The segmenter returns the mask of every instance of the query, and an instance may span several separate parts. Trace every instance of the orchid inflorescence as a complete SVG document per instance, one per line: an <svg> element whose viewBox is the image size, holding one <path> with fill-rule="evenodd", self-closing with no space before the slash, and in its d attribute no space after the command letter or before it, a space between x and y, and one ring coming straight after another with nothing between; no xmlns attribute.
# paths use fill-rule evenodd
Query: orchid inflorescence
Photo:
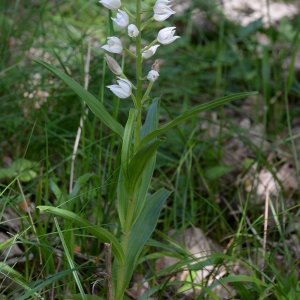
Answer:
<svg viewBox="0 0 300 300"><path fill-rule="evenodd" d="M130 24L130 17L136 21L136 17L131 14L125 7L123 7L120 0L100 0L99 2L108 9L113 10L118 10L115 18L111 18L115 24L119 29L127 29L129 37L136 39L148 24L153 21L163 21L167 19L175 13L169 0L157 0L153 8L154 15L143 25L139 24ZM140 60L151 58L156 53L157 49L160 45L166 45L171 43L180 37L175 35L175 27L166 27L159 31L156 39L147 46L142 49L137 47L137 53L139 49L139 53L134 54L124 47L121 40L115 36L107 38L107 44L101 47L111 53L120 54L124 52L135 58L140 58ZM107 86L114 94L120 98L127 98L131 96L136 104L135 96L132 93L132 86L135 90L134 86L123 73L120 66L114 58L106 54L105 58L109 67L114 74L119 75L118 77L117 84ZM152 67L147 76L138 79L142 80L147 79L151 82L150 83L146 93L148 95L153 84L158 78L159 72ZM141 99L145 100L145 96ZM140 36L138 41L141 41Z"/></svg>

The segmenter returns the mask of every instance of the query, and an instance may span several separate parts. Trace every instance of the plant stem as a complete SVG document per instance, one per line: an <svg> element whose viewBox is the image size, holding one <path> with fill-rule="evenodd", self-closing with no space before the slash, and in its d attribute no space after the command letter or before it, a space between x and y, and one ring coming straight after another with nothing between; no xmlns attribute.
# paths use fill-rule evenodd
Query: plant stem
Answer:
<svg viewBox="0 0 300 300"><path fill-rule="evenodd" d="M136 121L135 131L134 146L136 150L140 142L140 134L142 123L141 125L142 102L143 97L142 90L142 64L141 41L141 0L136 0L136 26L139 31L139 33L136 39L136 76L137 80L136 87L135 106L138 110ZM138 191L134 190L133 195L131 195L129 200L123 235L122 240L122 247L125 254L125 262L128 254L127 250L129 242L131 229L133 221L134 213L136 202L136 195ZM125 266L119 265L118 268L117 280L116 295L116 300L122 300L123 298L125 288L124 283L125 276L130 275L125 273Z"/></svg>
<svg viewBox="0 0 300 300"><path fill-rule="evenodd" d="M144 48L142 52L144 52L148 50L149 49L159 41L156 39L152 42L151 41L151 45L150 43L147 47Z"/></svg>
<svg viewBox="0 0 300 300"><path fill-rule="evenodd" d="M142 105L144 102L147 98L153 86L154 82L151 82L151 80L146 91L144 95L142 101Z"/></svg>
<svg viewBox="0 0 300 300"><path fill-rule="evenodd" d="M134 149L136 149L140 141L141 120L142 100L142 63L141 42L141 17L140 13L141 7L141 0L136 0L136 26L139 31L139 33L137 37L136 38L136 70L137 86L136 97L138 113L136 121L136 128L134 145Z"/></svg>
<svg viewBox="0 0 300 300"><path fill-rule="evenodd" d="M141 31L143 31L146 26L151 23L154 19L154 17L150 18L141 28Z"/></svg>
<svg viewBox="0 0 300 300"><path fill-rule="evenodd" d="M125 262L126 260L127 254L127 250L130 236L132 224L133 216L136 200L136 192L135 190L134 194L128 204L128 208L126 217L124 230L122 240L122 247L125 254ZM125 273L124 275L125 267L126 266L119 265L118 268L117 283L116 300L122 300L125 287L124 288Z"/></svg>

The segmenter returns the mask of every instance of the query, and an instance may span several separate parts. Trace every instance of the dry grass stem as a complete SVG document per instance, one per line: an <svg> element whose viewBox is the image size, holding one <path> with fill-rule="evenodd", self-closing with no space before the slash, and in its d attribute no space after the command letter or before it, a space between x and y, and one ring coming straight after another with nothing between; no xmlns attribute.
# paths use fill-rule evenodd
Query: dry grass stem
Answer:
<svg viewBox="0 0 300 300"><path fill-rule="evenodd" d="M81 116L79 125L77 131L75 142L74 141L73 154L71 160L70 176L69 189L69 193L71 193L73 189L74 171L75 161L78 148L80 140L82 129L84 119L85 121L86 116L88 113L88 108L86 107L86 103L84 102L85 113ZM89 39L88 42L88 46L87 55L84 68L85 74L84 88L87 90L88 89L89 81L89 71L91 55L91 39Z"/></svg>
<svg viewBox="0 0 300 300"><path fill-rule="evenodd" d="M112 275L111 256L111 252L112 244L106 243L105 244L105 249L104 247L105 253L105 262L107 277L107 300L113 300L113 290Z"/></svg>

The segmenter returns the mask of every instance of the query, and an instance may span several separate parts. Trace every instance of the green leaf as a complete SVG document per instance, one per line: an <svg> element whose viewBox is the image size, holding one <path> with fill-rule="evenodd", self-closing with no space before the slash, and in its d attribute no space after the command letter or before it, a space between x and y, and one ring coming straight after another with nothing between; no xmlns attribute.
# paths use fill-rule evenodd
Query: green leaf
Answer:
<svg viewBox="0 0 300 300"><path fill-rule="evenodd" d="M155 165L156 159L156 152L149 162L144 171L142 175L141 185L140 186L137 193L137 200L134 212L133 223L134 223L141 211L143 207L147 194L152 177ZM117 190L118 206L118 210L121 226L124 227L125 222L125 218L127 214L127 210L129 198L126 190L124 186L125 179L123 174L121 170L119 177ZM146 119L141 131L141 138L153 131L157 128L158 120L158 104L159 98L155 98L152 104L149 108L147 114Z"/></svg>
<svg viewBox="0 0 300 300"><path fill-rule="evenodd" d="M164 125L163 125L156 130L147 135L140 143L138 148L137 151L149 142L158 136L182 122L202 112L206 111L215 107L226 103L233 100L251 95L257 94L257 92L244 92L246 93L241 93L223 97L214 100L200 105L190 109L180 115L172 121Z"/></svg>
<svg viewBox="0 0 300 300"><path fill-rule="evenodd" d="M0 243L0 250L1 250L9 246L12 246L17 239L21 234L16 234L16 235L8 239L7 240Z"/></svg>
<svg viewBox="0 0 300 300"><path fill-rule="evenodd" d="M134 129L136 118L138 111L139 110L131 108L129 112L129 116L126 124L123 139L122 152L121 157L121 161L123 174L126 180L130 179L129 178L128 173L128 168L132 154L132 142L134 134Z"/></svg>
<svg viewBox="0 0 300 300"><path fill-rule="evenodd" d="M4 168L0 169L0 179L6 178L10 179L8 178L12 178L16 176L15 170L12 168Z"/></svg>
<svg viewBox="0 0 300 300"><path fill-rule="evenodd" d="M246 26L245 27L241 27L239 35L239 39L241 40L245 38L249 35L252 34L262 28L263 26L262 18L260 18L254 21L253 21Z"/></svg>
<svg viewBox="0 0 300 300"><path fill-rule="evenodd" d="M70 77L56 68L45 62L36 58L34 61L43 66L57 76L62 80L80 97L86 102L92 112L105 124L122 139L124 132L123 126L112 117L101 102L96 99L91 93L86 90L79 84Z"/></svg>
<svg viewBox="0 0 300 300"><path fill-rule="evenodd" d="M54 218L54 222L61 240L65 255L66 255L69 265L71 269L76 268L72 259L69 251L65 240L62 232L60 228L57 220L55 216ZM77 271L73 271L72 273L75 280L78 288L80 292L81 296L83 300L87 300L86 296L83 289L81 282L77 273Z"/></svg>
<svg viewBox="0 0 300 300"><path fill-rule="evenodd" d="M138 201L137 201L135 206L133 219L133 223L135 222L140 213L143 208L152 178L156 162L156 152L148 163L144 171L142 176L142 180L141 184L137 193L137 197ZM158 125L159 111L159 102L160 98L155 98L151 105L148 109L146 119L143 125L141 132L141 138L143 138L148 134L152 132L157 129Z"/></svg>
<svg viewBox="0 0 300 300"><path fill-rule="evenodd" d="M100 186L100 179L98 175L90 173L87 173L81 176L77 179L72 191L69 197L71 199L77 196L77 195L80 190L86 183L88 181L91 179L93 179L95 182L95 186Z"/></svg>
<svg viewBox="0 0 300 300"><path fill-rule="evenodd" d="M58 281L62 278L65 277L74 271L79 270L80 267L77 268L69 270L65 270L56 274L52 276L48 276L45 281L42 281L39 285L29 288L28 289L22 296L20 294L17 299L19 300L23 300L32 299L28 297L32 296L30 295L35 295L35 297L38 297L44 300L45 298L42 297L37 293L36 292L41 290L43 287L47 287L51 286L53 282L57 282Z"/></svg>
<svg viewBox="0 0 300 300"><path fill-rule="evenodd" d="M124 265L125 260L125 256L122 248L117 238L107 230L91 223L85 220L76 214L66 210L48 206L38 206L37 208L46 213L50 213L63 218L72 222L78 226L91 234L104 242L108 243L112 242L112 251L115 257L118 261L118 265Z"/></svg>
<svg viewBox="0 0 300 300"><path fill-rule="evenodd" d="M36 294L36 290L31 289L29 286L29 284L25 278L18 272L9 266L5 264L0 262L0 273L3 274L3 275L19 285L25 290L32 295L34 294L36 298L43 299L45 299L38 294L37 292ZM18 296L18 300L22 300L22 297ZM28 298L23 298L26 299Z"/></svg>
<svg viewBox="0 0 300 300"><path fill-rule="evenodd" d="M150 162L152 157L156 154L156 151L159 146L159 145L166 139L162 138L153 141L149 143L142 148L137 152L135 154L130 162L128 166L128 180L125 180L124 185L129 197L131 198L131 197L140 185L141 184L142 174L145 169Z"/></svg>
<svg viewBox="0 0 300 300"><path fill-rule="evenodd" d="M259 279L255 277L252 277L244 275L239 275L231 274L226 277L223 277L215 281L209 286L207 286L207 289L213 290L212 289L219 285L223 285L226 283L230 283L233 285L236 283L246 284L246 282L251 282L259 286L266 287L267 287L267 284ZM200 299L204 296L206 292L204 291L202 291L198 298ZM243 288L243 292L247 293L245 288L244 290Z"/></svg>
<svg viewBox="0 0 300 300"><path fill-rule="evenodd" d="M218 165L216 166L212 166L205 169L205 175L209 180L213 180L217 179L230 172L233 168L232 166Z"/></svg>
<svg viewBox="0 0 300 300"><path fill-rule="evenodd" d="M3 178L12 178L18 176L19 180L23 182L28 182L37 177L37 172L33 169L37 169L40 165L36 162L31 161L23 158L18 158L20 159L15 160L9 168L0 169L0 179Z"/></svg>
<svg viewBox="0 0 300 300"><path fill-rule="evenodd" d="M148 239L151 235L155 228L160 214L161 209L165 201L171 193L171 192L164 189L160 189L152 195L147 199L142 211L132 228L130 236L129 241L126 260L125 265L125 269L126 279L124 283L124 290L128 285L131 279L133 271L135 267L140 254L144 246Z"/></svg>
<svg viewBox="0 0 300 300"><path fill-rule="evenodd" d="M54 179L50 178L50 188L51 190L54 194L56 199L57 199L59 204L65 202L65 198L64 195L61 190L58 186L53 180Z"/></svg>

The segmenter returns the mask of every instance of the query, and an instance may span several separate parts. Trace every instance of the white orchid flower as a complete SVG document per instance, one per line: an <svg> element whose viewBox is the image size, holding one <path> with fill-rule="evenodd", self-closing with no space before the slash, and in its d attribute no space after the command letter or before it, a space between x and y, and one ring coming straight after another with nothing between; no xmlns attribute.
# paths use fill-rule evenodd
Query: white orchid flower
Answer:
<svg viewBox="0 0 300 300"><path fill-rule="evenodd" d="M145 59L147 59L154 55L157 49L160 45L155 45L149 48L149 49L142 53L142 57Z"/></svg>
<svg viewBox="0 0 300 300"><path fill-rule="evenodd" d="M120 8L121 6L121 1L119 0L100 0L99 2L104 6L109 9L114 10L116 10Z"/></svg>
<svg viewBox="0 0 300 300"><path fill-rule="evenodd" d="M177 13L171 9L171 5L166 5L170 2L168 1L157 1L153 9L154 11L154 19L157 21L163 21L170 17L171 15Z"/></svg>
<svg viewBox="0 0 300 300"><path fill-rule="evenodd" d="M135 25L134 24L130 24L128 27L128 35L131 37L137 37L139 33L139 31Z"/></svg>
<svg viewBox="0 0 300 300"><path fill-rule="evenodd" d="M119 80L117 80L117 84L106 86L118 97L124 99L129 97L132 93L132 84L127 80L120 77L119 78L118 76Z"/></svg>
<svg viewBox="0 0 300 300"><path fill-rule="evenodd" d="M127 13L125 11L118 9L118 12L116 18L111 18L114 22L118 28L123 29L127 27L129 23L129 17Z"/></svg>
<svg viewBox="0 0 300 300"><path fill-rule="evenodd" d="M159 73L157 71L153 70L151 70L148 74L147 79L152 82L154 82L158 79Z"/></svg>
<svg viewBox="0 0 300 300"><path fill-rule="evenodd" d="M175 30L173 30L177 27L167 27L159 31L157 38L158 42L164 45L170 44L171 43L177 39L181 37L179 36L174 36L175 32Z"/></svg>
<svg viewBox="0 0 300 300"><path fill-rule="evenodd" d="M123 48L122 43L120 39L116 37L108 37L108 39L107 44L101 47L109 52L114 53L118 53L120 54L123 50Z"/></svg>

